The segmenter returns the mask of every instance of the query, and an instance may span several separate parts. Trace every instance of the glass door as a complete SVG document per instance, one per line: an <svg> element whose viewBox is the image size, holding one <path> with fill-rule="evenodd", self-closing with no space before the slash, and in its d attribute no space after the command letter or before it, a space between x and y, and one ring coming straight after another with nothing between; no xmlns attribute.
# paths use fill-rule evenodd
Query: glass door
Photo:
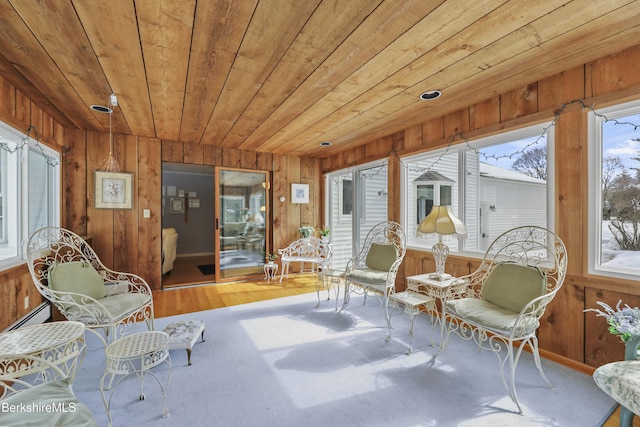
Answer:
<svg viewBox="0 0 640 427"><path fill-rule="evenodd" d="M268 183L268 172L236 169L217 168L216 223L216 239L218 250L216 251L217 279L222 281L255 276L264 275L265 254L268 249L269 233L268 220L270 216L269 203L267 195Z"/></svg>

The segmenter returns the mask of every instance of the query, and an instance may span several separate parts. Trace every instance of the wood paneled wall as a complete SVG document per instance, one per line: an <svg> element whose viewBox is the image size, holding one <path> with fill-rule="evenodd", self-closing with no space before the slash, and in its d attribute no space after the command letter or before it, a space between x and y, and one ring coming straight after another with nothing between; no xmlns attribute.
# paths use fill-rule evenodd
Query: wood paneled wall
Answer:
<svg viewBox="0 0 640 427"><path fill-rule="evenodd" d="M65 142L70 146L66 156L72 166L66 188L68 202L65 208L65 226L77 233L93 237L93 248L105 264L117 270L134 272L145 278L153 289L161 289L161 182L162 162L206 165L255 170L264 170L272 172L272 189L270 193L273 218L272 250L285 246L298 237L298 228L305 224L319 226L321 174L320 161L289 156L278 156L267 153L240 150L205 144L193 144L120 135L115 135L114 154L120 165L121 171L134 173L134 210L103 210L93 208L94 171L108 156L109 134L73 130L66 133ZM290 204L290 183L305 183L310 185L310 204ZM150 209L151 218L143 218L143 209ZM286 198L284 203L278 201L281 195Z"/></svg>
<svg viewBox="0 0 640 427"><path fill-rule="evenodd" d="M463 142L460 132L469 140L557 118L555 129L555 230L565 242L569 255L568 276L560 293L549 307L539 333L540 346L545 350L574 361L594 366L624 358L624 347L618 338L609 334L604 319L592 313L584 313L583 309L597 307L596 302L603 301L613 306L620 300L631 306L640 306L640 283L588 275L588 216L587 113L591 110L583 108L580 103L598 108L640 98L640 75L635 71L640 60L640 45L612 56L606 57L540 81L529 83L516 90L494 96L482 102L415 126L408 127L399 134L373 141L362 141L362 145L323 160L322 171L327 172L385 157L389 159L390 168L389 187L389 219L400 221L399 208L400 168L397 157L436 149ZM406 276L433 271L435 266L431 252L409 249L404 264L404 277L398 278L397 287L403 289ZM447 271L456 276L467 274L477 268L480 260L451 255L447 262Z"/></svg>
<svg viewBox="0 0 640 427"><path fill-rule="evenodd" d="M91 235L98 254L108 267L140 273L157 290L160 286L160 226L161 162L166 161L272 171L273 249L282 247L297 237L297 227L306 224L321 226L323 221L323 173L386 157L389 163L389 219L400 220L400 156L422 152L446 146L461 131L468 140L552 119L564 104L569 104L558 117L556 124L556 150L555 229L564 240L569 252L569 272L562 291L550 306L540 330L540 344L543 349L570 360L594 366L623 358L624 347L617 338L608 333L603 319L582 311L602 301L615 305L619 299L632 306L640 306L640 288L636 282L590 276L587 271L587 209L588 205L586 111L573 101L580 100L596 108L640 98L640 77L635 66L640 60L640 45L540 81L527 83L515 91L489 96L485 101L382 138L360 144L321 161L317 160L222 148L211 145L187 144L132 136L114 135L114 151L123 171L134 172L134 209L129 211L97 210L93 208L93 171L109 154L109 134L62 128L8 83L0 78L0 120L24 131L35 123L42 141L63 151L63 225L80 234ZM25 266L0 273L0 329L25 314L23 303L25 293L35 291ZM409 250L397 285L404 286L404 277L434 270L434 263L430 252ZM477 267L479 260L451 255L447 264L448 271L455 275L465 274ZM309 183L312 201L307 205L290 204L290 183ZM151 209L151 219L142 218L142 209ZM37 294L31 298L32 307L37 304ZM287 199L283 204L279 200L280 195Z"/></svg>

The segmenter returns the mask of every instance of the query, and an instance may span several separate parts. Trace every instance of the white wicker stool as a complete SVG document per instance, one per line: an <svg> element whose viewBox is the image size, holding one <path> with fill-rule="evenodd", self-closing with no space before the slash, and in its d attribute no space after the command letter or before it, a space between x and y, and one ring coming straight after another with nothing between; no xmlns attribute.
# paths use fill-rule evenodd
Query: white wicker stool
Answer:
<svg viewBox="0 0 640 427"><path fill-rule="evenodd" d="M202 342L205 342L204 333L205 325L203 321L197 320L184 320L170 323L163 331L169 335L168 350L183 349L187 350L188 365L191 365L191 351L199 336L201 336Z"/></svg>
<svg viewBox="0 0 640 427"><path fill-rule="evenodd" d="M111 426L112 420L110 411L111 399L118 385L129 375L134 374L140 379L140 400L144 400L144 379L146 375L150 375L156 379L161 388L163 397L163 403L162 415L167 418L170 414L164 403L166 399L166 388L170 384L171 370L171 361L167 345L170 337L165 333L157 331L150 331L128 335L118 339L107 346L105 350L106 356L106 369L100 381L100 389L109 419L109 426ZM164 362L168 364L168 373L165 387L156 375L150 369ZM110 388L116 376L122 376L113 387L108 401L105 395L105 380L108 376L112 376L106 389Z"/></svg>

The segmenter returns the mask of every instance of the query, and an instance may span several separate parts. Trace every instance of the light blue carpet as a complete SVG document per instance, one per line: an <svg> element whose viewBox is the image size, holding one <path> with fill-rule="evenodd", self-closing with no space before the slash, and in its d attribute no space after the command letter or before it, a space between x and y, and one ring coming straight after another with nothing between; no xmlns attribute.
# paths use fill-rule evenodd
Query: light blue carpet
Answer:
<svg viewBox="0 0 640 427"><path fill-rule="evenodd" d="M542 365L556 389L548 389L535 368L531 355L526 353L518 365L517 388L525 416L518 415L500 380L497 356L487 352L478 352L473 343L452 337L448 350L433 360L436 348L429 345L430 324L424 315L417 320L413 355L406 355L408 339L406 316L398 312L393 315L394 335L390 343L385 343L386 329L378 299L371 297L364 307L361 297L353 297L347 312L335 313L335 301L324 301L317 309L315 293L155 320L159 331L170 322L179 319L198 319L206 322L205 341L194 346L191 366L187 366L185 350L171 351L172 369L166 404L172 416L161 418L162 400L158 385L150 376L145 381L146 400L138 401L139 383L135 377L126 378L116 390L112 403L114 426L363 426L598 426L614 406L614 402L597 388L591 377L545 360ZM74 385L77 397L89 406L102 426L108 423L99 391L99 381L104 369L104 353L92 334L88 334L88 352ZM160 378L165 378L166 367L153 368Z"/></svg>

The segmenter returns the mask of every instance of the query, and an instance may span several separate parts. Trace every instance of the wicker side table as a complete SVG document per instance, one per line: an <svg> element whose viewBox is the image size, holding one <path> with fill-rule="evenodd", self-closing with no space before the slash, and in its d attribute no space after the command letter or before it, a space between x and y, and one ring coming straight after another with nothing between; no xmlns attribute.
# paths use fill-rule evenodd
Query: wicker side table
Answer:
<svg viewBox="0 0 640 427"><path fill-rule="evenodd" d="M169 335L164 332L156 331L148 331L122 337L107 346L105 350L106 356L106 369L100 381L100 389L109 420L109 427L112 423L110 410L111 400L116 389L121 382L130 375L135 374L140 381L140 400L144 400L144 379L147 374L155 378L161 388L163 397L163 405L162 414L164 418L170 415L165 405L166 395L166 388L169 384L171 375L171 361L168 348ZM150 369L164 362L168 364L168 374L165 387L156 374ZM105 380L111 376L107 389L112 388L108 401L105 395ZM114 386L110 388L116 376L121 376Z"/></svg>

